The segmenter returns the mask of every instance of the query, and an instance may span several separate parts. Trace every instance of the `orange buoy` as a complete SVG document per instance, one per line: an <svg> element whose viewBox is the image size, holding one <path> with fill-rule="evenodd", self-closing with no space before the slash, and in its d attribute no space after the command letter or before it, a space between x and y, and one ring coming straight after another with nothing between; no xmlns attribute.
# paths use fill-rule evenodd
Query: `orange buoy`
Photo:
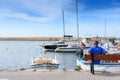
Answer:
<svg viewBox="0 0 120 80"><path fill-rule="evenodd" d="M120 50L120 45L116 48L119 50Z"/></svg>

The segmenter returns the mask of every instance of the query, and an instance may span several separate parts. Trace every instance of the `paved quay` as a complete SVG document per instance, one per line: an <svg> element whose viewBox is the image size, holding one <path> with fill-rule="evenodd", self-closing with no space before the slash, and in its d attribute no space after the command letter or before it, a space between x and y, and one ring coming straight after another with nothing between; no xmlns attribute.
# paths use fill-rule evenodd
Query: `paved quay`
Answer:
<svg viewBox="0 0 120 80"><path fill-rule="evenodd" d="M19 71L21 70L17 71L13 71L3 70L5 71L0 71L0 80L119 80L120 78L120 73L118 70L117 72L115 71L110 72L112 71L103 71L95 72L95 75L93 75L88 71L82 71L84 70L78 71L66 71L62 70L52 71L37 71L25 70Z"/></svg>

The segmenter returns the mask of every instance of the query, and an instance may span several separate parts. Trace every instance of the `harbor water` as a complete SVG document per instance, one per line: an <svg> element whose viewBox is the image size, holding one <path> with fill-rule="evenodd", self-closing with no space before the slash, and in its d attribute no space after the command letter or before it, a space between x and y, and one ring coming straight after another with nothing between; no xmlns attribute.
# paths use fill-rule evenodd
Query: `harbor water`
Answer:
<svg viewBox="0 0 120 80"><path fill-rule="evenodd" d="M44 48L41 46L47 43L51 43L51 41L0 41L0 69L5 69L12 70L24 68L28 69L29 68L33 68L30 66L30 62L32 56L34 58L43 57ZM59 69L72 69L76 68L76 66L77 54L75 53L62 53L50 52L46 52L46 57L53 58L57 57L55 58L60 62Z"/></svg>

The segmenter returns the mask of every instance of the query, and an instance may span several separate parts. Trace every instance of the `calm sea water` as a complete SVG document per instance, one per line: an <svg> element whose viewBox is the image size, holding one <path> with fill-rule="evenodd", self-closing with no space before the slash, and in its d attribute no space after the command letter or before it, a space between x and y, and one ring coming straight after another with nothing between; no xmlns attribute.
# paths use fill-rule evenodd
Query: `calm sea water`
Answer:
<svg viewBox="0 0 120 80"><path fill-rule="evenodd" d="M0 69L11 69L9 70L14 69L29 68L31 68L30 63L31 56L35 58L42 57L43 57L43 53L44 49L41 45L52 42L50 41L0 41ZM77 54L75 53L59 53L51 52L47 52L46 55L46 57L54 58L56 56L57 59L60 63L59 69L64 69L62 68L70 69L74 69L76 66Z"/></svg>

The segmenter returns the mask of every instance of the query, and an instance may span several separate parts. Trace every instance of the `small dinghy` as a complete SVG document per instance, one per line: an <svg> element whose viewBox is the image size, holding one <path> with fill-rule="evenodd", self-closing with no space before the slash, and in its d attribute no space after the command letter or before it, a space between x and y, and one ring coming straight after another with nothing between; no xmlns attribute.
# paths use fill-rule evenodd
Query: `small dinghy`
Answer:
<svg viewBox="0 0 120 80"><path fill-rule="evenodd" d="M47 58L44 56L45 57L40 57L35 59L31 58L30 65L34 68L43 67L50 68L50 67L54 68L58 68L59 67L59 63L56 59L56 56L55 59L51 58ZM44 52L44 55L46 55L46 52Z"/></svg>

